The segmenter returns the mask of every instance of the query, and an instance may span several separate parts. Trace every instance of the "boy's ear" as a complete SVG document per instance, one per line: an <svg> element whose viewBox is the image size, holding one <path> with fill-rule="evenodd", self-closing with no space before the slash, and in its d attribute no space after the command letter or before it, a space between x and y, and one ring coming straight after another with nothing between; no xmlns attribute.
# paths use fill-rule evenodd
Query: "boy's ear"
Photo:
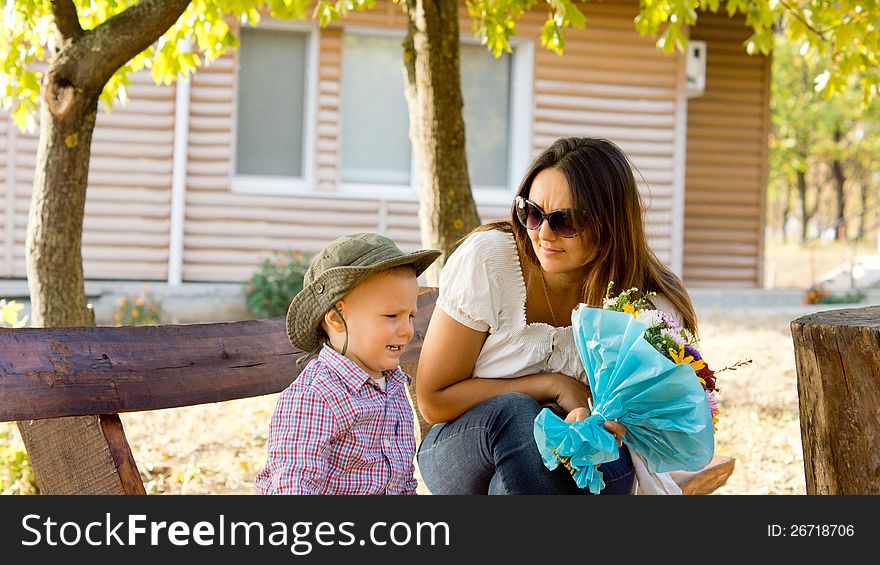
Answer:
<svg viewBox="0 0 880 565"><path fill-rule="evenodd" d="M324 314L323 321L330 329L337 333L345 333L345 327L342 320L335 310L331 308ZM340 300L335 305L340 313L344 312L344 303Z"/></svg>

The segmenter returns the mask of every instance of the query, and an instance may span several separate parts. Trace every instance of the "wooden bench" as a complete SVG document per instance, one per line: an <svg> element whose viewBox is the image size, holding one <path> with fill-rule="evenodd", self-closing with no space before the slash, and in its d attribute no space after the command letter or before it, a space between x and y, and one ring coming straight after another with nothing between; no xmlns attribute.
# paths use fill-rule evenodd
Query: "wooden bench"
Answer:
<svg viewBox="0 0 880 565"><path fill-rule="evenodd" d="M26 442L40 490L46 494L145 494L144 486L123 431L118 413L161 409L232 400L281 392L300 372L294 361L300 353L287 340L284 317L237 322L133 327L24 328L0 330L0 421L17 421L21 425L38 426L55 418L68 418L45 434L34 434ZM718 456L702 472L674 474L685 494L707 494L724 484L734 469L734 459ZM415 339L400 361L404 370L415 378L422 341L437 297L437 289L423 289L420 296ZM100 429L112 455L103 466L93 457L81 456L92 429ZM64 460L37 464L33 454L60 440ZM411 385L410 394L418 420L419 435L429 428L418 410L415 392ZM83 416L98 417L99 427L83 425ZM65 436L59 439L58 427L65 428Z"/></svg>

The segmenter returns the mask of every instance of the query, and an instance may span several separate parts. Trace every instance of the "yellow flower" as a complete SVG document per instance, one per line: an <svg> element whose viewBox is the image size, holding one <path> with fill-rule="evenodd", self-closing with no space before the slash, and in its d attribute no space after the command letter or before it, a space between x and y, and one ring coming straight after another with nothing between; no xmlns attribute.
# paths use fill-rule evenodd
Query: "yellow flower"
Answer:
<svg viewBox="0 0 880 565"><path fill-rule="evenodd" d="M685 354L684 345L681 345L679 351L677 352L673 349L669 349L669 353L673 361L677 364L689 364L695 372L700 370L705 366L705 362L702 359L695 361L693 356Z"/></svg>
<svg viewBox="0 0 880 565"><path fill-rule="evenodd" d="M131 312L132 317L136 318L140 316L140 312L136 309Z"/></svg>
<svg viewBox="0 0 880 565"><path fill-rule="evenodd" d="M625 304L623 307L623 311L630 314L635 318L641 313L641 310L636 310L634 306L630 304Z"/></svg>
<svg viewBox="0 0 880 565"><path fill-rule="evenodd" d="M142 306L143 304L143 300L139 298L135 300L135 304L138 306Z"/></svg>

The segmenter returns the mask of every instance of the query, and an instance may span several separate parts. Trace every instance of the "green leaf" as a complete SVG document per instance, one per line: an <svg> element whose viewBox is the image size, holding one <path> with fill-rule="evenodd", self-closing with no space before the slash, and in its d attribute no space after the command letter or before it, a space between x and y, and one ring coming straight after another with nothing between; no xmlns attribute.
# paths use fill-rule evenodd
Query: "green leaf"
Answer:
<svg viewBox="0 0 880 565"><path fill-rule="evenodd" d="M586 23L586 19L583 13L569 0L562 0L562 5L566 20L568 24L577 29L584 29Z"/></svg>

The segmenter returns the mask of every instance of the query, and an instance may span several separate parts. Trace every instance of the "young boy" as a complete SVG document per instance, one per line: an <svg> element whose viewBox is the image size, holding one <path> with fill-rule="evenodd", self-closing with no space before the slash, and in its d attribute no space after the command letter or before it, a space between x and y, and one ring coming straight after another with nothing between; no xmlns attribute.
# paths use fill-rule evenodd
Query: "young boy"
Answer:
<svg viewBox="0 0 880 565"><path fill-rule="evenodd" d="M390 240L377 234L363 233L339 237L317 255L304 276L304 287L291 301L287 317L287 331L293 346L315 357L307 365L300 376L280 395L269 429L267 463L254 480L256 494L414 494L417 484L414 475L415 440L413 414L404 388L410 379L399 367L399 359L413 335L412 319L416 311L418 292L417 278L441 253L431 249L405 254Z"/></svg>

